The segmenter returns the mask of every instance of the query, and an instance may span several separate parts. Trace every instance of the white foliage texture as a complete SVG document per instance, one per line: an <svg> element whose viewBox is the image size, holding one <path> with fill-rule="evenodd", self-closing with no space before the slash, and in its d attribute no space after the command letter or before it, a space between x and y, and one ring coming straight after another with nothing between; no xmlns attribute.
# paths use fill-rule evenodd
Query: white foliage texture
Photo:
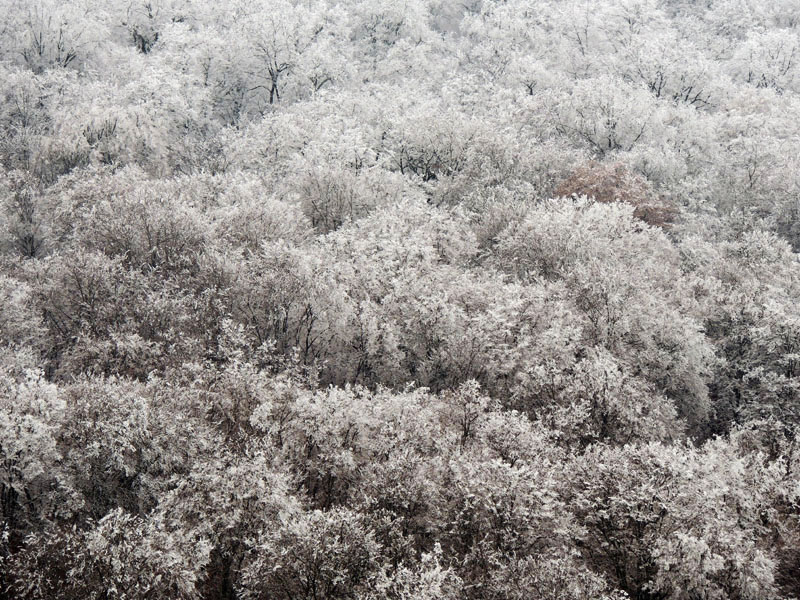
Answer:
<svg viewBox="0 0 800 600"><path fill-rule="evenodd" d="M800 596L800 0L230 0L0 0L0 599L183 599L757 600Z"/></svg>

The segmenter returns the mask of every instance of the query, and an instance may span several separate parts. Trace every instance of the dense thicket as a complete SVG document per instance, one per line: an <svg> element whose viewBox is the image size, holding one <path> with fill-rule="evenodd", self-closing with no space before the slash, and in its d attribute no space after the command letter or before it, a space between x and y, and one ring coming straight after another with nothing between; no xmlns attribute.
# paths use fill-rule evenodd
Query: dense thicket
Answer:
<svg viewBox="0 0 800 600"><path fill-rule="evenodd" d="M678 0L406 0L237 0L218 4L188 0L0 0L0 598L367 599L767 599L800 595L800 0Z"/></svg>

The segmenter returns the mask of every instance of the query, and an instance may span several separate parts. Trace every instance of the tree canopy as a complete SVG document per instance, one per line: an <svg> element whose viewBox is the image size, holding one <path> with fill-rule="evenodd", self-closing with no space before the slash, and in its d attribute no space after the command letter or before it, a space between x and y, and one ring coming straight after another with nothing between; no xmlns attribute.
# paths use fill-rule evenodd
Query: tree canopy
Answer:
<svg viewBox="0 0 800 600"><path fill-rule="evenodd" d="M537 0L355 0L237 0L218 4L196 0L0 0L0 599L458 599L755 600L800 596L800 0Z"/></svg>

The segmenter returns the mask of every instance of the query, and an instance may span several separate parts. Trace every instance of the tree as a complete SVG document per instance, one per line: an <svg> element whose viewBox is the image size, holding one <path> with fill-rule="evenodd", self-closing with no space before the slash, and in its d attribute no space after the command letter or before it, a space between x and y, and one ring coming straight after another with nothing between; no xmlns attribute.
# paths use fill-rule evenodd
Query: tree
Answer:
<svg viewBox="0 0 800 600"><path fill-rule="evenodd" d="M28 538L26 548L13 556L10 565L11 584L8 589L17 597L40 600L58 595L64 598L101 598L110 593L121 594L128 598L149 598L154 594L172 598L195 598L202 569L208 561L209 546L205 543L160 530L158 524L116 509L98 521L95 526L84 530L53 530Z"/></svg>
<svg viewBox="0 0 800 600"><path fill-rule="evenodd" d="M682 278L675 249L659 231L637 222L633 217L633 209L620 204L604 205L580 200L555 201L530 210L525 220L511 224L500 237L494 259L498 267L517 276L522 282L543 279L562 283L566 286L560 293L578 317L570 325L578 330L572 355L560 356L555 363L556 373L571 371L564 366L596 354L598 348L605 348L623 367L623 373L642 378L644 385L674 400L679 415L695 427L705 422L708 410L706 382L713 361L711 348L700 332L700 312L687 289L679 293ZM532 369L520 391L523 395L541 393L544 373ZM662 299L657 309L651 303L654 296ZM653 262L641 260L647 253Z"/></svg>
<svg viewBox="0 0 800 600"><path fill-rule="evenodd" d="M4 0L3 4L4 28L10 42L4 50L9 53L4 58L16 62L21 58L24 65L35 73L41 73L50 68L80 68L90 62L94 51L101 44L106 31L95 18L91 9L82 2L74 3L70 6L45 0L30 3L13 0Z"/></svg>
<svg viewBox="0 0 800 600"><path fill-rule="evenodd" d="M714 597L755 597L775 594L774 563L761 536L766 534L761 523L766 498L761 487L775 477L768 466L762 470L749 457L737 460L717 454L725 442L699 451L651 444L614 449L598 446L576 461L576 485L567 503L577 509L576 516L588 533L582 544L582 551L594 567L599 569L633 598L687 598L698 593Z"/></svg>
<svg viewBox="0 0 800 600"><path fill-rule="evenodd" d="M0 406L0 430L4 439L0 452L0 512L6 542L12 550L16 550L27 532L63 512L69 513L69 506L58 506L69 497L69 488L59 469L62 457L57 444L57 429L66 407L55 386L46 382L41 373L34 370L18 373L7 367L2 372Z"/></svg>
<svg viewBox="0 0 800 600"><path fill-rule="evenodd" d="M653 226L667 227L676 217L676 209L667 202L657 196L646 179L630 171L621 163L604 165L594 162L578 169L555 189L555 196L587 196L600 203L623 202L630 204L634 207L634 216Z"/></svg>

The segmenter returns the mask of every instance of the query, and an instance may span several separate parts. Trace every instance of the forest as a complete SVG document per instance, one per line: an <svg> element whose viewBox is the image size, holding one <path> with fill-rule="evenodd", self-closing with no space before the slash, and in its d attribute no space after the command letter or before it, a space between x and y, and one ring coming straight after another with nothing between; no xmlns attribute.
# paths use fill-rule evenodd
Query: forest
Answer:
<svg viewBox="0 0 800 600"><path fill-rule="evenodd" d="M0 0L0 600L753 600L800 597L800 0L21 0Z"/></svg>

